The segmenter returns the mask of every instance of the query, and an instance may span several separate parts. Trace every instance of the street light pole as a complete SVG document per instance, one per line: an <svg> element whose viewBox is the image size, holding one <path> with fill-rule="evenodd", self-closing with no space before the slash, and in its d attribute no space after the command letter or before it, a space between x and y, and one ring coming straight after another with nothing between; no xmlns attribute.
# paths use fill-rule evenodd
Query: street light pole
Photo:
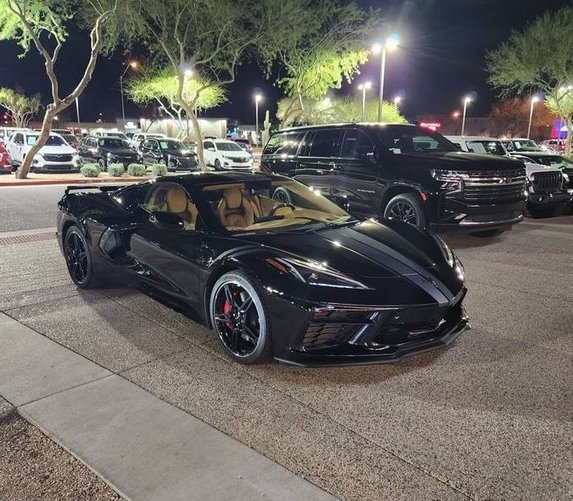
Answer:
<svg viewBox="0 0 573 501"><path fill-rule="evenodd" d="M534 104L539 101L539 97L534 95L531 99L530 109L528 127L527 135L527 139L529 139L532 125L532 121Z"/></svg>
<svg viewBox="0 0 573 501"><path fill-rule="evenodd" d="M256 123L256 131L255 129L256 137L256 145L258 148L259 144L259 102L262 98L261 94L256 94L255 97L255 103Z"/></svg>
<svg viewBox="0 0 573 501"><path fill-rule="evenodd" d="M136 61L131 61L126 65L125 69L120 77L120 87L121 97L122 119L122 127L124 127L125 119L124 99L123 84L123 78L130 67L134 69L138 66Z"/></svg>
<svg viewBox="0 0 573 501"><path fill-rule="evenodd" d="M77 116L77 121L79 127L80 124L80 119L79 102L79 98L77 97L76 96L75 100Z"/></svg>
<svg viewBox="0 0 573 501"><path fill-rule="evenodd" d="M471 101L471 97L465 97L463 101L463 114L462 119L461 136L464 136L465 127L465 123L467 106Z"/></svg>
<svg viewBox="0 0 573 501"><path fill-rule="evenodd" d="M399 42L399 38L397 34L393 34L382 44L374 44L372 48L372 52L375 53L381 52L380 78L379 87L379 97L377 119L378 123L382 121L382 111L384 87L385 72L386 58L386 53L387 49L392 50L398 47Z"/></svg>
<svg viewBox="0 0 573 501"><path fill-rule="evenodd" d="M359 84L358 89L362 91L362 121L365 122L365 114L366 94L366 90L370 88L371 86L371 82L366 82L360 85Z"/></svg>

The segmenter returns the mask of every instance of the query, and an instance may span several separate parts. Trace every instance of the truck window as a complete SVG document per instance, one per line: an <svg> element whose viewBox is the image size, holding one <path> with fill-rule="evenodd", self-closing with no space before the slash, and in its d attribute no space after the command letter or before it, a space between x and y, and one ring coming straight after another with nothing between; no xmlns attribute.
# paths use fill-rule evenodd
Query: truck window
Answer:
<svg viewBox="0 0 573 501"><path fill-rule="evenodd" d="M361 131L357 129L348 129L345 133L344 139L342 143L341 154L341 158L351 158L358 159L365 158L370 153L374 153L374 146L371 140Z"/></svg>
<svg viewBox="0 0 573 501"><path fill-rule="evenodd" d="M314 157L334 157L338 156L340 145L340 141L343 130L341 129L320 129L315 132L311 147L310 146L309 156Z"/></svg>

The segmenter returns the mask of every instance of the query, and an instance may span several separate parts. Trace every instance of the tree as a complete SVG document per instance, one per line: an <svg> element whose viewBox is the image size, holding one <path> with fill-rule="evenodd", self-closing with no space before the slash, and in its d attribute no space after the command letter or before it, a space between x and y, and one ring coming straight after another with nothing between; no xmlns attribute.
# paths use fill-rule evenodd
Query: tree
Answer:
<svg viewBox="0 0 573 501"><path fill-rule="evenodd" d="M304 125L328 123L353 122L377 122L378 99L367 99L365 105L365 119L362 118L362 99L354 97L329 98L317 101L303 99L304 106L297 105L293 106L291 99L287 97L278 102L277 118L281 121L281 126ZM383 115L386 123L405 123L406 121L394 103L383 101Z"/></svg>
<svg viewBox="0 0 573 501"><path fill-rule="evenodd" d="M530 99L510 98L499 102L494 105L490 114L491 124L492 122L490 133L497 137L501 136L516 137L525 137L527 132L531 103ZM552 122L557 116L541 102L534 106L534 111L532 119L531 136L538 139L546 137L551 128Z"/></svg>
<svg viewBox="0 0 573 501"><path fill-rule="evenodd" d="M274 46L269 52L273 57L278 56L278 60L284 72L277 80L277 84L284 89L288 99L285 103L283 114L283 122L287 123L291 121L290 114L297 114L305 108L306 100L316 101L325 97L330 90L340 88L344 80L350 82L352 76L358 72L359 66L368 60L368 48L379 28L379 16L377 11L364 11L355 4L334 0L295 0L277 5L278 10L282 9L287 11L282 16L286 21L275 33ZM268 72L273 68L273 59L267 62Z"/></svg>
<svg viewBox="0 0 573 501"><path fill-rule="evenodd" d="M26 55L33 44L44 61L45 70L51 86L51 101L46 107L41 132L37 141L26 156L16 174L20 178L26 177L34 157L47 141L54 116L72 104L85 88L91 79L99 54L114 47L116 29L119 22L118 9L118 0L57 0L0 0L0 40L15 40L23 50L22 56ZM89 29L90 43L90 53L83 74L72 91L62 98L60 94L60 85L56 67L61 50L68 39L68 28L73 22Z"/></svg>
<svg viewBox="0 0 573 501"><path fill-rule="evenodd" d="M170 66L158 71L145 72L138 76L131 79L127 87L127 93L132 101L139 104L146 104L153 102L160 106L167 114L179 124L179 128L183 131L183 118L185 111L177 100L178 82L177 76ZM185 101L194 103L194 108L196 112L215 107L225 101L225 92L221 85L193 74L192 78L185 78L183 87L182 96ZM198 89L203 89L200 93Z"/></svg>
<svg viewBox="0 0 573 501"><path fill-rule="evenodd" d="M195 109L203 93L214 86L223 86L234 81L237 68L254 49L264 50L267 23L277 22L272 10L276 3L272 0L204 0L193 2L186 0L123 0L129 11L129 23L124 24L127 39L145 43L151 54L167 63L177 79L177 85L174 102L184 110L187 117L191 118L196 136L198 160L200 165L204 169L203 147L201 132ZM201 84L190 94L185 94L186 80L200 74Z"/></svg>
<svg viewBox="0 0 573 501"><path fill-rule="evenodd" d="M16 127L26 127L33 116L38 112L41 107L41 99L39 95L28 97L20 93L8 88L0 88L0 106L6 109L8 114Z"/></svg>
<svg viewBox="0 0 573 501"><path fill-rule="evenodd" d="M487 68L490 74L489 81L494 87L500 90L502 96L539 91L543 92L550 108L565 120L568 133L566 145L566 154L570 155L573 130L573 85L573 7L566 7L554 12L549 12L538 18L522 31L512 33L509 40L487 54Z"/></svg>

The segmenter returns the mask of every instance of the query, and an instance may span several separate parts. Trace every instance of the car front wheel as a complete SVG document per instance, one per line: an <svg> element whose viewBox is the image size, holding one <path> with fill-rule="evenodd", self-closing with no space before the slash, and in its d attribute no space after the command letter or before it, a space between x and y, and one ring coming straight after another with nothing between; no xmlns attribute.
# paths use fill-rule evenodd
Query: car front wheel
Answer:
<svg viewBox="0 0 573 501"><path fill-rule="evenodd" d="M64 254L68 271L71 278L75 285L84 289L97 287L99 281L95 275L95 270L92 256L87 241L77 225L72 225L65 234L63 245Z"/></svg>
<svg viewBox="0 0 573 501"><path fill-rule="evenodd" d="M264 361L269 358L271 350L271 337L270 326L263 302L263 296L257 283L244 273L239 271L233 271L225 274L218 279L212 289L209 303L211 323L225 350L234 360L244 364L251 364Z"/></svg>
<svg viewBox="0 0 573 501"><path fill-rule="evenodd" d="M416 194L410 193L403 193L394 197L389 201L384 210L383 217L387 219L395 219L418 227L422 229L427 228L427 220L425 211Z"/></svg>

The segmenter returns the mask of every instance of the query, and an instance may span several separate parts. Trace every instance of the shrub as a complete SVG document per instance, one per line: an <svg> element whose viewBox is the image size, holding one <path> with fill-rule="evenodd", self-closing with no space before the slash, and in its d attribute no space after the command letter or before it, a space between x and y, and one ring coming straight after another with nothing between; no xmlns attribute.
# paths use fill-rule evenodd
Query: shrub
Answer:
<svg viewBox="0 0 573 501"><path fill-rule="evenodd" d="M113 163L108 166L108 172L109 176L114 177L120 177L124 174L125 170L123 164L119 163Z"/></svg>
<svg viewBox="0 0 573 501"><path fill-rule="evenodd" d="M130 176L135 176L139 177L145 175L147 170L146 169L145 165L141 164L133 163L129 165L128 166L127 171Z"/></svg>
<svg viewBox="0 0 573 501"><path fill-rule="evenodd" d="M80 169L80 173L85 177L98 177L101 171L101 169L99 165L94 163L85 163Z"/></svg>
<svg viewBox="0 0 573 501"><path fill-rule="evenodd" d="M155 176L163 176L167 174L167 166L164 164L156 163L151 166L152 174Z"/></svg>

